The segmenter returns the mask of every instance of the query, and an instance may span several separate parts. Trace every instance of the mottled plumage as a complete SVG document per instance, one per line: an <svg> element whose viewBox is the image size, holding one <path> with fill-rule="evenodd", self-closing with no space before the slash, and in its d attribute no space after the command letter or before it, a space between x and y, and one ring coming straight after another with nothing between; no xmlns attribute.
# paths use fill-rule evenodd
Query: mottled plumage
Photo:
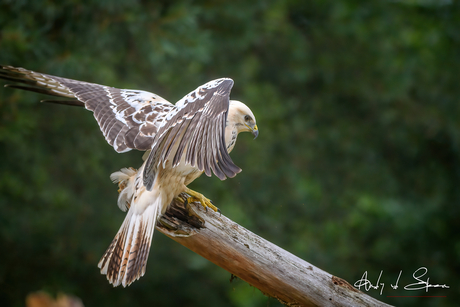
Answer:
<svg viewBox="0 0 460 307"><path fill-rule="evenodd" d="M122 89L43 74L21 68L3 66L0 72L0 78L25 84L26 85L11 84L5 86L68 98L45 101L85 107L93 113L107 142L118 152L125 152L134 149L148 152L140 169L125 168L111 175L111 180L120 185L118 205L123 211L128 211L122 226L99 263L101 271L114 286L120 285L127 286L144 274L153 234L157 218L164 213L174 197L186 190L206 206L206 199L200 194L190 190L186 186L203 173L209 176L213 173L222 180L236 175L242 170L234 164L229 155L234 145L239 132L250 131L257 137L258 131L254 116L249 108L241 102L228 100L233 83L232 79L224 78L208 82L190 93L174 105L155 94L143 91Z"/></svg>

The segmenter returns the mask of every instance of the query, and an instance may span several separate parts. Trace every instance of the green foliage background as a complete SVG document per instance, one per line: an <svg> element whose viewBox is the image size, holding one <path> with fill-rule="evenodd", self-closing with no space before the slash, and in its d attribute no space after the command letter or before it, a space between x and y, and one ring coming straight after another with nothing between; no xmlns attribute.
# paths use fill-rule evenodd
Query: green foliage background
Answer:
<svg viewBox="0 0 460 307"><path fill-rule="evenodd" d="M232 157L245 171L233 179L221 182L216 178L202 177L191 186L215 201L224 214L245 227L315 265L354 284L367 270L373 283L383 269L384 293L372 289L368 293L388 303L404 306L455 306L459 299L460 249L460 86L460 7L457 1L414 0L384 1L321 0L309 1L282 0L264 1L158 1L4 0L0 2L0 62L55 75L119 87L150 90L174 102L203 83L219 77L231 77L236 81L231 97L246 102L256 115L261 136L254 142L249 135L241 135ZM141 152L118 154L105 142L91 113L82 109L37 103L43 96L7 89L0 89L0 306L23 306L26 294L39 290L70 293L80 297L87 306L280 306L276 300L268 298L240 280L229 282L230 274L158 233L155 237L146 275L127 289L111 287L95 266L125 217L116 205L117 189L107 176L122 167L140 165ZM451 288L408 292L401 287L414 281L410 275L420 267L427 267L431 284L447 284ZM387 298L393 295L437 295L445 298ZM399 290L389 288L403 269Z"/></svg>

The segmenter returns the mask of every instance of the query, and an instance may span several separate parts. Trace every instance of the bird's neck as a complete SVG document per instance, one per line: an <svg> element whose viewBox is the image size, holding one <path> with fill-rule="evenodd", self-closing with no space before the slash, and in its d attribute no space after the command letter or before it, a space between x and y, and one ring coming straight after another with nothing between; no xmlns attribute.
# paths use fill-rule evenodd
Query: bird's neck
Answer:
<svg viewBox="0 0 460 307"><path fill-rule="evenodd" d="M225 133L225 137L226 147L229 154L233 149L235 145L238 134L238 130L236 126L234 125L227 125L226 128Z"/></svg>

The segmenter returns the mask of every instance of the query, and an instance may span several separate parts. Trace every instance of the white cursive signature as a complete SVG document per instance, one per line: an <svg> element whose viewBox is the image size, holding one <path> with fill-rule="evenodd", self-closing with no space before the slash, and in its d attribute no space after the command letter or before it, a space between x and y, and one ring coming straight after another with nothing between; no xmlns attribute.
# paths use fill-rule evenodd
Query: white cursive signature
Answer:
<svg viewBox="0 0 460 307"><path fill-rule="evenodd" d="M385 285L383 284L385 283L380 283L380 280L383 273L383 270L382 270L376 282L376 285L373 285L371 281L367 279L367 275L368 275L367 271L365 271L361 279L355 282L354 285L357 288L361 290L361 287L364 287L365 290L368 291L372 288L377 290L381 285L382 287L380 292L380 296L382 293Z"/></svg>
<svg viewBox="0 0 460 307"><path fill-rule="evenodd" d="M429 288L451 288L445 284L429 284L429 277L425 280L421 279L427 274L428 270L426 267L421 267L415 271L412 276L417 282L404 286L404 289L408 291L418 290L425 289L427 293ZM383 269L380 273L378 278L374 285L368 278L368 273L366 270L364 273L360 280L359 280L354 283L354 287L360 290L363 287L365 291L369 291L371 288L377 290L380 288L380 294L381 296L385 287L385 283L381 282L380 281L383 273ZM398 288L398 284L401 277L403 271L401 269L394 285L390 284L391 288L395 290Z"/></svg>
<svg viewBox="0 0 460 307"><path fill-rule="evenodd" d="M412 275L414 279L418 281L417 283L410 284L405 286L404 289L407 290L418 290L425 289L427 293L429 288L449 288L449 286L445 284L439 285L441 284L430 284L429 281L429 276L425 281L421 279L428 272L428 268L422 267L418 269ZM420 274L419 271L423 271Z"/></svg>

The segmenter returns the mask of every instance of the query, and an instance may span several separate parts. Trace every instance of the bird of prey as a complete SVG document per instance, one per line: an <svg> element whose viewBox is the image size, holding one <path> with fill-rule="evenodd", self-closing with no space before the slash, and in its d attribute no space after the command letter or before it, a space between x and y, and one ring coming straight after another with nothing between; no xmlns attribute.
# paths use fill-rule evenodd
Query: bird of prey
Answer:
<svg viewBox="0 0 460 307"><path fill-rule="evenodd" d="M198 201L207 209L219 210L205 196L188 188L187 185L204 173L209 177L213 173L221 180L234 176L242 170L233 163L229 155L240 132L251 132L256 138L259 133L255 118L251 110L241 102L228 99L233 85L233 80L226 78L217 79L200 86L181 99L174 105L156 94L144 91L122 89L49 75L10 66L1 66L0 78L20 83L4 85L8 87L22 89L67 98L63 99L44 101L85 107L92 112L107 142L119 153L135 149L146 152L144 161L138 170L131 168L124 168L110 176L113 182L119 184L118 206L124 211L128 211L124 221L112 242L98 264L102 274L106 274L109 282L115 286L121 285L125 287L144 275L153 234L157 218L164 213L173 199L183 192L190 194L189 202Z"/></svg>

